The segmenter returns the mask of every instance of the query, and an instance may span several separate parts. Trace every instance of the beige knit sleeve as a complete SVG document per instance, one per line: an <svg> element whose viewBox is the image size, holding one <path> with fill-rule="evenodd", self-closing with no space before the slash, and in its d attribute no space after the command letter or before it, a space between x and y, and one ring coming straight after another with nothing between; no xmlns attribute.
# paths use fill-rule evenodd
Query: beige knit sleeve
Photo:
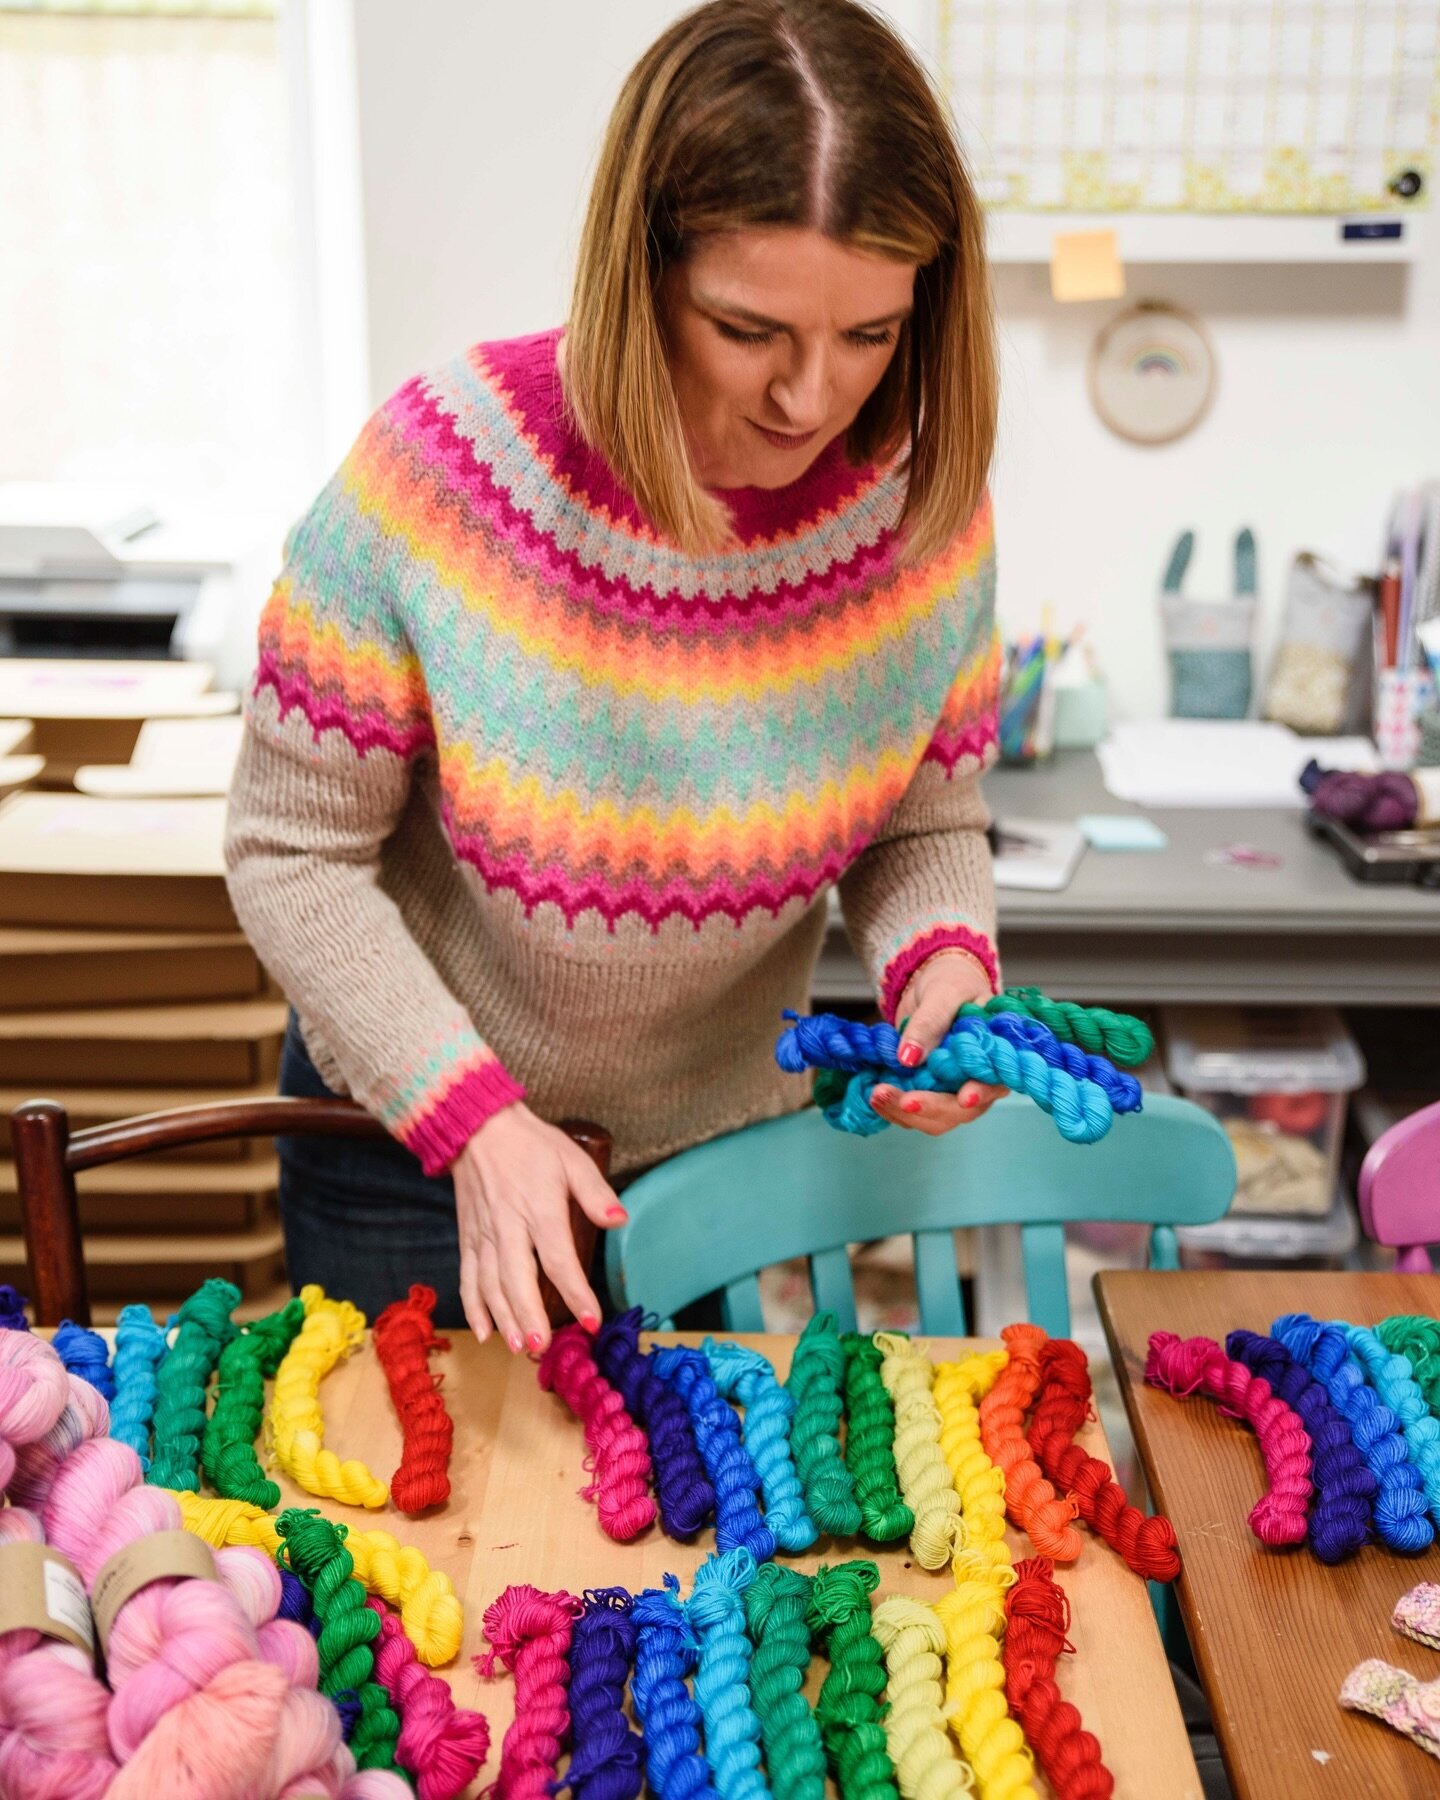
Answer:
<svg viewBox="0 0 1440 1800"><path fill-rule="evenodd" d="M365 439L292 536L284 568L261 620L259 664L229 808L225 846L230 889L239 921L300 1015L307 1034L352 1093L419 1157L428 1174L445 1169L488 1116L523 1095L418 945L380 882L380 853L409 800L419 759L432 753L434 734L424 682L388 593L389 549L361 504L357 464Z"/></svg>
<svg viewBox="0 0 1440 1800"><path fill-rule="evenodd" d="M980 790L980 774L994 760L1001 647L993 623L994 559L992 546L954 603L966 610L966 642L972 649L957 671L930 743L903 795L882 828L838 882L841 904L852 946L868 970L885 1017L892 1021L908 981L922 962L939 951L961 949L973 956L997 992L1000 983L992 859L985 833L990 818Z"/></svg>

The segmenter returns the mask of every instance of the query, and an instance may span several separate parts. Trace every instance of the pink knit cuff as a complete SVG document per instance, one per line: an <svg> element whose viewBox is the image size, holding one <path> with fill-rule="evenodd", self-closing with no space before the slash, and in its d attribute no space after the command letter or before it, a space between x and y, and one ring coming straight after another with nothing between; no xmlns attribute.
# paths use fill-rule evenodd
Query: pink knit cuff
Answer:
<svg viewBox="0 0 1440 1800"><path fill-rule="evenodd" d="M394 1134L420 1159L425 1175L443 1174L480 1127L499 1110L525 1097L526 1089L516 1082L500 1062L487 1052L482 1060L465 1069L440 1095Z"/></svg>
<svg viewBox="0 0 1440 1800"><path fill-rule="evenodd" d="M956 924L927 930L893 957L885 967L880 984L881 1011L887 1022L896 1023L896 1012L907 985L919 967L938 952L949 950L963 950L977 962L989 981L992 992L999 992L999 968L994 946L987 938L968 927Z"/></svg>

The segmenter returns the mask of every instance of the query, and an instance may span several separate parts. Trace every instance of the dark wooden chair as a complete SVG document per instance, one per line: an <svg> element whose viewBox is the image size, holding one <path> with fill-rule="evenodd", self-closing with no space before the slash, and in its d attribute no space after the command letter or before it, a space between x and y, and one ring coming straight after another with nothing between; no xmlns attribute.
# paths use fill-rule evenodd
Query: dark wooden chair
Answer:
<svg viewBox="0 0 1440 1800"><path fill-rule="evenodd" d="M237 1101L177 1108L71 1132L66 1108L44 1099L26 1102L11 1113L12 1146L36 1324L55 1327L65 1318L89 1325L90 1313L75 1176L101 1165L226 1138L285 1135L306 1135L384 1139L385 1129L352 1100L276 1097L255 1101ZM586 1122L566 1120L562 1126L608 1176L611 1141L606 1130ZM572 1205L572 1222L583 1267L593 1250L595 1229ZM542 1281L542 1293L552 1320L568 1316L553 1289Z"/></svg>

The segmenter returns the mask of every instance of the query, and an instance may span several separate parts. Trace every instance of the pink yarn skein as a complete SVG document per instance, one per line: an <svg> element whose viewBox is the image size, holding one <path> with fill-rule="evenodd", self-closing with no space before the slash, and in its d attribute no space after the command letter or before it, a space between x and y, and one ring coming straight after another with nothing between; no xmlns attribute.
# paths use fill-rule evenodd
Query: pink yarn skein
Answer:
<svg viewBox="0 0 1440 1800"><path fill-rule="evenodd" d="M69 1398L69 1377L58 1357L45 1341L27 1333L8 1331L0 1333L0 1495L9 1488L16 1471L16 1449L39 1440L55 1426Z"/></svg>
<svg viewBox="0 0 1440 1800"><path fill-rule="evenodd" d="M378 1598L372 1596L367 1603L381 1618L381 1634L375 1645L375 1678L388 1692L402 1723L396 1749L396 1761L415 1776L418 1800L455 1800L479 1772L489 1751L490 1733L487 1719L476 1711L458 1708L447 1683L420 1665L400 1618Z"/></svg>
<svg viewBox="0 0 1440 1800"><path fill-rule="evenodd" d="M583 1498L595 1500L602 1529L613 1539L624 1542L635 1537L655 1520L656 1506L649 1492L652 1470L648 1439L627 1411L620 1393L600 1374L594 1357L592 1337L577 1323L558 1329L540 1360L538 1378L542 1388L556 1392L582 1424L585 1440L592 1454L593 1482L581 1491Z"/></svg>
<svg viewBox="0 0 1440 1800"><path fill-rule="evenodd" d="M1307 1510L1312 1494L1313 1442L1295 1410L1274 1395L1267 1381L1227 1355L1216 1341L1201 1336L1182 1341L1173 1333L1158 1330L1149 1339L1144 1381L1182 1397L1201 1390L1219 1402L1223 1413L1246 1419L1258 1438L1270 1485L1248 1515L1251 1529L1262 1542L1275 1547L1296 1544L1305 1540Z"/></svg>

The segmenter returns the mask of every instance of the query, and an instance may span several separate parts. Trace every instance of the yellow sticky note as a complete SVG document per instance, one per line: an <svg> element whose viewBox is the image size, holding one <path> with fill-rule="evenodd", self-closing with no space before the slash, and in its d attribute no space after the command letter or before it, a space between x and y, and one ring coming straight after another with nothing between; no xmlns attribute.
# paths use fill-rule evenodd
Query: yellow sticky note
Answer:
<svg viewBox="0 0 1440 1800"><path fill-rule="evenodd" d="M1118 254L1116 232L1107 230L1055 234L1052 243L1051 272L1052 297L1060 303L1119 298L1125 294L1124 270Z"/></svg>

